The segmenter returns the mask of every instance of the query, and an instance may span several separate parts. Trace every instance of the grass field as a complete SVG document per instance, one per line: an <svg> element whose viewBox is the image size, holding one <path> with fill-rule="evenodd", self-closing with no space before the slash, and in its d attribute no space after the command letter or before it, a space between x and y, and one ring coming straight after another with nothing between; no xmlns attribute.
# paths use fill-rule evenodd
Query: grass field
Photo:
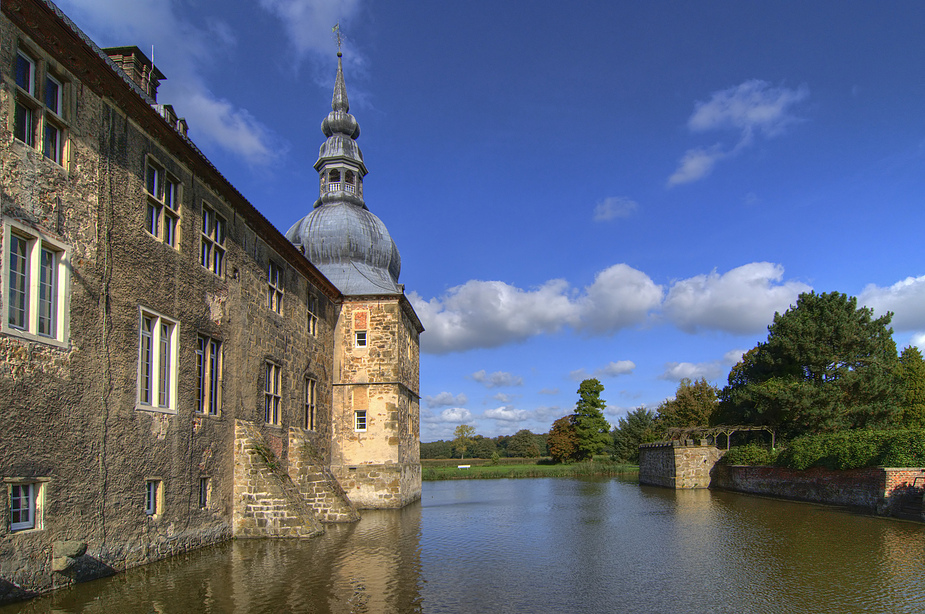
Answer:
<svg viewBox="0 0 925 614"><path fill-rule="evenodd" d="M422 466L422 480L481 479L557 477L609 476L638 473L638 466L614 463L608 460L596 460L589 462L566 464L523 464L505 465L473 464L467 469L460 469L456 466L470 464L470 461L464 460L449 466Z"/></svg>

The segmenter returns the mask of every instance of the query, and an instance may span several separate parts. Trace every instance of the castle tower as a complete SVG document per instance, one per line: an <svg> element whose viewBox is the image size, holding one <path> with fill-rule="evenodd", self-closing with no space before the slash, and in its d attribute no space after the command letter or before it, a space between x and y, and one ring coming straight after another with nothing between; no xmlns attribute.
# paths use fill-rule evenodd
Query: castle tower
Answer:
<svg viewBox="0 0 925 614"><path fill-rule="evenodd" d="M356 141L360 132L356 119L350 114L342 66L342 54L338 52L338 64L331 111L320 126L326 138L314 167L319 173L320 195L311 212L291 227L285 236L344 294L335 332L332 414L331 468L352 501L360 508L398 508L421 497L421 475L419 455L419 335L424 329L398 281L401 265L398 250L383 222L368 209L363 198L363 181L368 172Z"/></svg>

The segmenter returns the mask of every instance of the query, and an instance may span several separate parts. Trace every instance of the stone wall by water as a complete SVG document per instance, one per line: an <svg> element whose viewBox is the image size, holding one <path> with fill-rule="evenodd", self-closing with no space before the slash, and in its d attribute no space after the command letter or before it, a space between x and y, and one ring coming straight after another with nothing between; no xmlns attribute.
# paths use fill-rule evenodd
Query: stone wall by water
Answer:
<svg viewBox="0 0 925 614"><path fill-rule="evenodd" d="M681 489L708 488L711 484L711 471L724 452L713 446L679 442L674 442L640 445L639 478L640 483Z"/></svg>

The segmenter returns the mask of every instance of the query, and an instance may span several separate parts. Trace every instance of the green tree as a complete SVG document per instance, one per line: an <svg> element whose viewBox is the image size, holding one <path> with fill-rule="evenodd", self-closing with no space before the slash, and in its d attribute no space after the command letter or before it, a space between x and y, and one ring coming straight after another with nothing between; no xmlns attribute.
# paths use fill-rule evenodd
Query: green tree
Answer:
<svg viewBox="0 0 925 614"><path fill-rule="evenodd" d="M902 351L899 360L899 376L902 384L903 396L903 425L911 428L925 428L925 361L919 349L914 346L909 346Z"/></svg>
<svg viewBox="0 0 925 614"><path fill-rule="evenodd" d="M569 415L558 419L553 423L547 439L547 446L550 455L555 462L564 463L573 461L577 459L578 447L578 439L573 422L573 415Z"/></svg>
<svg viewBox="0 0 925 614"><path fill-rule="evenodd" d="M448 459L453 457L452 443L444 440L439 440L434 442L421 442L420 447L420 459Z"/></svg>
<svg viewBox="0 0 925 614"><path fill-rule="evenodd" d="M729 383L721 392L721 407L713 422L772 425L779 427L788 435L832 431L854 428L886 426L898 422L902 391L898 371L898 358L890 327L891 313L875 319L871 308L857 308L857 299L837 292L818 294L802 293L795 304L783 314L777 313L769 329L768 339L746 354L741 362L730 372Z"/></svg>
<svg viewBox="0 0 925 614"><path fill-rule="evenodd" d="M639 445L657 440L656 413L642 406L627 414L626 418L620 418L617 426L612 433L614 449L614 459L621 462L638 463L639 459Z"/></svg>
<svg viewBox="0 0 925 614"><path fill-rule="evenodd" d="M508 441L507 448L508 455L512 457L535 458L540 456L540 451L533 433L527 429L523 429L514 434Z"/></svg>
<svg viewBox="0 0 925 614"><path fill-rule="evenodd" d="M464 459L469 446L470 445L475 434L475 430L472 426L464 424L459 424L454 431L454 435L453 446L456 452L460 454L460 458Z"/></svg>
<svg viewBox="0 0 925 614"><path fill-rule="evenodd" d="M718 396L719 392L718 388L710 384L703 377L696 381L685 378L680 382L674 399L665 400L657 409L659 428L707 426L719 405Z"/></svg>
<svg viewBox="0 0 925 614"><path fill-rule="evenodd" d="M475 435L470 446L471 455L476 458L489 459L494 455L497 454L497 447L494 440L480 435Z"/></svg>
<svg viewBox="0 0 925 614"><path fill-rule="evenodd" d="M607 403L599 397L604 388L597 379L591 378L583 381L578 389L579 399L572 417L572 421L578 441L576 459L581 460L591 459L595 454L600 453L610 442L610 427L603 415L603 411Z"/></svg>

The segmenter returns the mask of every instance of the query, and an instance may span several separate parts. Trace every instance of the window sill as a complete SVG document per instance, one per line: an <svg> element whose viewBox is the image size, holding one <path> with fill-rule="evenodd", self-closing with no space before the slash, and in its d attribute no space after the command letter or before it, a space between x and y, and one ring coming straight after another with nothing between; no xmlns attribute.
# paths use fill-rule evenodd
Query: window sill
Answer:
<svg viewBox="0 0 925 614"><path fill-rule="evenodd" d="M177 415L177 410L172 408L155 407L147 405L137 404L135 408L136 411L141 411L151 413L157 413L171 415Z"/></svg>
<svg viewBox="0 0 925 614"><path fill-rule="evenodd" d="M69 350L70 346L69 342L64 340L40 335L31 332L18 329L3 325L0 329L0 333L27 342L35 342L65 350Z"/></svg>

